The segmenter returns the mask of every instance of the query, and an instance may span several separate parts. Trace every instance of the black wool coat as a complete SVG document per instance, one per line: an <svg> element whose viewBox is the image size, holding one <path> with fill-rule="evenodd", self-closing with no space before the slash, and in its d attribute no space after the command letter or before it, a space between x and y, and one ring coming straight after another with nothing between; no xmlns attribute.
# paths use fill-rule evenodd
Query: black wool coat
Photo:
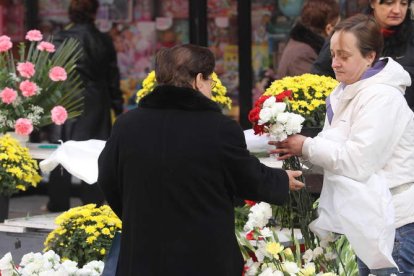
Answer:
<svg viewBox="0 0 414 276"><path fill-rule="evenodd" d="M169 86L158 86L153 92L141 100L139 107L120 116L115 123L112 133L99 158L99 171L98 184L103 191L109 204L123 222L123 228L120 257L118 267L118 275L143 275L154 276L159 275L238 276L242 275L243 261L235 235L233 200L235 196L246 199L281 204L288 199L288 176L284 170L266 167L248 153L242 129L237 123L221 113L219 106L196 90Z"/></svg>
<svg viewBox="0 0 414 276"><path fill-rule="evenodd" d="M82 54L76 65L76 70L78 71L83 84L84 109L82 114L72 120L67 121L62 127L54 127L50 140L55 141L60 139L65 140L79 140L98 139L105 140L109 137L112 125L111 118L111 108L118 116L122 111L123 100L120 88L120 77L117 62L116 52L112 40L110 36L99 31L93 23L84 23L82 24L70 24L66 29L59 32L54 38L54 41L58 47L65 39L72 38L76 39L79 43L79 50Z"/></svg>

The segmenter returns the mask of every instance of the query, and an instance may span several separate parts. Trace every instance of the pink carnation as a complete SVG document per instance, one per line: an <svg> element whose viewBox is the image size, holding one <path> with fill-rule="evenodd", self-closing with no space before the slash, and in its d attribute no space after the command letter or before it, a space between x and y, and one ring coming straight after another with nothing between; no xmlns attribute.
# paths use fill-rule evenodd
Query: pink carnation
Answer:
<svg viewBox="0 0 414 276"><path fill-rule="evenodd" d="M68 116L67 112L65 108L61 106L55 106L51 111L51 116L52 120L56 125L60 125L64 123L66 120Z"/></svg>
<svg viewBox="0 0 414 276"><path fill-rule="evenodd" d="M3 103L8 104L12 103L16 98L17 96L17 92L14 90L10 88L6 87L0 92L0 96L2 100Z"/></svg>
<svg viewBox="0 0 414 276"><path fill-rule="evenodd" d="M28 31L25 37L27 40L32 41L41 41L43 37L42 33L38 30L34 30L36 29Z"/></svg>
<svg viewBox="0 0 414 276"><path fill-rule="evenodd" d="M51 80L56 81L63 81L67 79L67 74L64 68L59 66L56 66L52 68L51 69L49 72L49 76Z"/></svg>
<svg viewBox="0 0 414 276"><path fill-rule="evenodd" d="M10 39L10 37L3 35L1 36L0 37L0 52L5 52L12 48L12 44L13 45Z"/></svg>
<svg viewBox="0 0 414 276"><path fill-rule="evenodd" d="M32 77L35 73L35 68L33 63L29 62L19 62L17 66L17 69L21 76L28 78Z"/></svg>
<svg viewBox="0 0 414 276"><path fill-rule="evenodd" d="M38 89L37 85L35 83L28 80L24 80L26 81L21 82L19 86L19 88L22 92L23 96L27 97L31 97L31 96L35 95Z"/></svg>
<svg viewBox="0 0 414 276"><path fill-rule="evenodd" d="M29 135L33 130L33 126L31 120L24 118L19 118L15 123L15 130L16 134L23 135Z"/></svg>
<svg viewBox="0 0 414 276"><path fill-rule="evenodd" d="M37 47L38 50L42 51L46 51L50 53L56 52L55 51L55 46L51 43L42 41L42 43L41 41Z"/></svg>

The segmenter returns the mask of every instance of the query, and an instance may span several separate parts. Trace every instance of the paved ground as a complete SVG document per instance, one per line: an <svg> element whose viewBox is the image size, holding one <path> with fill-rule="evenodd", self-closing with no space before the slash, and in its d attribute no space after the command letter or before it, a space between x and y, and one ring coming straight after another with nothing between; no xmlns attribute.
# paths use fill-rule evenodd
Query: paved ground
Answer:
<svg viewBox="0 0 414 276"><path fill-rule="evenodd" d="M31 231L27 233L18 233L0 232L0 258L8 252L11 252L15 262L20 262L22 256L30 252L41 252L43 249L43 243L49 231ZM34 194L35 193L25 195L25 194L10 198L9 213L9 218L22 218L30 216L45 214L49 213L40 209L47 203L48 197L40 191L40 193ZM79 198L71 198L71 205L72 207L81 205Z"/></svg>

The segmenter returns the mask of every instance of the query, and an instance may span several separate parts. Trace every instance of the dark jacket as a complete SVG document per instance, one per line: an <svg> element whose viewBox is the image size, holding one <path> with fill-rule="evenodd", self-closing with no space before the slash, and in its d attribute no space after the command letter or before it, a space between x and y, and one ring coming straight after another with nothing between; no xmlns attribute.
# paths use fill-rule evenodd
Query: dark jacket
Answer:
<svg viewBox="0 0 414 276"><path fill-rule="evenodd" d="M66 29L57 34L54 39L58 46L64 39L71 38L76 38L80 43L80 51L82 51L82 56L77 65L77 69L80 75L84 88L83 94L84 98L84 110L82 114L73 120L68 121L63 128L55 129L59 132L54 134L58 139L69 140L78 140L97 139L106 140L109 136L111 129L111 116L110 109L112 108L117 115L121 113L123 100L120 88L120 82L119 71L117 65L116 53L110 36L100 32L93 24L72 24Z"/></svg>
<svg viewBox="0 0 414 276"><path fill-rule="evenodd" d="M197 276L226 275L242 276L243 262L235 235L233 200L235 196L246 199L265 201L276 204L283 204L288 196L288 178L285 171L264 166L247 151L242 129L236 122L222 114L217 104L193 89L164 86L158 86L153 92L141 100L139 107L120 116L117 120L111 135L99 158L99 171L98 184L103 191L109 204L123 222L123 229L118 274L124 276L130 275L149 276L164 275Z"/></svg>
<svg viewBox="0 0 414 276"><path fill-rule="evenodd" d="M278 67L276 75L276 79L280 79L286 76L295 76L310 72L312 64L318 56L318 54L324 43L324 38L320 35L312 31L301 24L297 23L290 33L290 38L286 46L283 51Z"/></svg>
<svg viewBox="0 0 414 276"><path fill-rule="evenodd" d="M407 34L407 41L403 44L399 44L398 47L393 43L393 36L388 37L384 37L384 45L383 56L391 57L396 61L403 66L406 71L410 74L412 81L414 76L414 31L412 31ZM325 75L335 77L334 73L331 66L330 41L328 40L324 45L317 59L313 65L311 72L315 74L321 75ZM410 85L412 86L406 88L405 97L408 104L413 111L414 109L414 84ZM414 23L411 24L411 29L414 30Z"/></svg>

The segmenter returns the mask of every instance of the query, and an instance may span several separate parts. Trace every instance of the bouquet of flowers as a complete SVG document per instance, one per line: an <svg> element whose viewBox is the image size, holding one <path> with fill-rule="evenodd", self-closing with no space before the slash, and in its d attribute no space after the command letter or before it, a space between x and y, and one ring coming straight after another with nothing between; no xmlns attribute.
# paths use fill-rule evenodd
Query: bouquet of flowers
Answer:
<svg viewBox="0 0 414 276"><path fill-rule="evenodd" d="M333 90L337 86L338 82L334 79L330 77L311 74L304 74L299 76L287 77L275 81L268 87L264 93L267 96L274 96L283 95L286 91L290 91L291 95L288 99L292 112L302 115L305 119L304 126L309 127L323 127L326 112L325 99Z"/></svg>
<svg viewBox="0 0 414 276"><path fill-rule="evenodd" d="M93 260L103 260L112 243L112 240L116 232L121 230L121 222L109 206L105 205L97 208L95 204L90 204L82 206L76 207L69 210L58 216L54 222L59 226L47 236L45 243L45 250L53 250L63 258L75 261L82 265Z"/></svg>
<svg viewBox="0 0 414 276"><path fill-rule="evenodd" d="M28 253L23 256L19 265L15 264L11 255L10 252L4 255L0 260L0 275L21 276L46 275L67 275L80 276L84 275L93 276L98 276L102 274L104 266L103 261L92 261L86 264L81 269L76 262L69 260L63 260L52 250L43 253Z"/></svg>
<svg viewBox="0 0 414 276"><path fill-rule="evenodd" d="M63 124L67 118L75 117L81 113L83 106L83 102L80 78L76 71L76 61L81 57L77 41L73 39L66 40L57 48L49 41L43 41L43 35L37 30L31 30L26 35L29 44L28 50L24 42L19 43L19 59L15 61L12 49L13 45L9 37L5 35L0 36L0 133L14 130L18 135L27 135L31 133L34 127L39 127L52 123Z"/></svg>
<svg viewBox="0 0 414 276"><path fill-rule="evenodd" d="M290 241L280 241L281 238L285 239L278 226L272 221L272 213L274 213L272 206L264 202L258 203L247 201L245 207L249 210L243 228L236 229L236 234L245 262L244 271L244 275L248 276L283 275L349 275L355 275L358 271L354 253L350 247L349 243L344 236L338 239L333 236L329 236L314 247L303 250L297 238Z"/></svg>
<svg viewBox="0 0 414 276"><path fill-rule="evenodd" d="M225 94L227 94L227 90L218 77L216 73L213 72L212 76L213 82L214 80L216 84L212 91L212 100L216 102L224 109L230 110L232 102L230 98ZM153 90L157 84L156 80L155 71L151 71L145 79L143 80L141 89L137 91L136 97L138 102L146 95L153 91Z"/></svg>
<svg viewBox="0 0 414 276"><path fill-rule="evenodd" d="M0 194L6 196L10 196L20 191L24 191L31 186L36 187L40 181L41 177L38 172L38 165L36 161L32 159L27 148L20 145L18 141L13 138L8 134L0 137Z"/></svg>

